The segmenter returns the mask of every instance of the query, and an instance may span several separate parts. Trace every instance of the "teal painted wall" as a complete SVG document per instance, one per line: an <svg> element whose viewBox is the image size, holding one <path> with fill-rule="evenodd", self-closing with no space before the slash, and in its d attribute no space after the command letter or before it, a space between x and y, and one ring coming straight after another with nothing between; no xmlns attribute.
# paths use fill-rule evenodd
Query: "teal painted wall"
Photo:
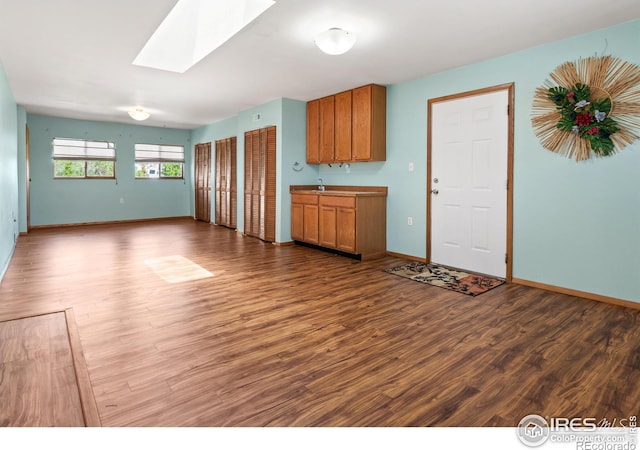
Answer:
<svg viewBox="0 0 640 450"><path fill-rule="evenodd" d="M192 130L191 135L191 139L194 148L196 144L211 143L211 184L212 188L211 199L211 222L215 222L215 141L236 136L237 138L237 117L233 117L221 121ZM191 172L191 190L194 191L194 165L192 164L190 168ZM194 199L192 195L191 202L191 209L195 212ZM238 191L238 198L241 194L241 191Z"/></svg>
<svg viewBox="0 0 640 450"><path fill-rule="evenodd" d="M276 231L279 237L278 243L291 241L291 197L289 193L289 185L317 184L319 169L318 165L306 165L306 102L302 102L283 98L282 107L282 120L283 124L281 132L282 138L282 152L278 154L278 184L282 189L279 198L280 202L278 208L277 217L281 218L280 223L280 229ZM298 165L294 166L297 161Z"/></svg>
<svg viewBox="0 0 640 450"><path fill-rule="evenodd" d="M0 280L2 279L8 266L15 247L15 243L19 229L18 224L19 207L18 194L18 110L3 67L0 62Z"/></svg>
<svg viewBox="0 0 640 450"><path fill-rule="evenodd" d="M237 136L237 209L238 230L242 232L244 228L244 132L276 125L276 180L277 184L276 201L276 242L290 242L290 204L289 185L312 183L317 176L318 167L306 165L306 102L282 98L241 112L238 116L196 129L192 131L191 140L195 143L212 142L212 160L215 160L215 140ZM300 173L291 168L297 160L304 168ZM212 163L212 180L215 180L215 168ZM212 195L212 211L215 211L215 199Z"/></svg>
<svg viewBox="0 0 640 450"><path fill-rule="evenodd" d="M208 125L192 130L191 135L191 140L195 146L195 144L210 142L214 147L214 141L222 139L237 136L237 116L234 117L227 119Z"/></svg>
<svg viewBox="0 0 640 450"><path fill-rule="evenodd" d="M420 257L426 256L426 191L427 99L434 98L515 81L514 218L514 277L596 294L640 302L640 142L636 142L623 152L612 157L577 163L543 149L533 132L530 121L534 91L560 63L605 52L640 65L640 20L628 23L400 84L387 87L387 162L352 164L350 175L343 168L322 166L319 173L327 184L384 185L389 186L387 247L389 251ZM416 170L408 173L408 162L414 162ZM414 226L407 226L407 216L413 216Z"/></svg>
<svg viewBox="0 0 640 450"><path fill-rule="evenodd" d="M27 114L23 106L18 106L17 113L17 119L18 123L17 127L18 143L18 181L19 203L19 217L18 215L19 231L22 233L27 232L27 198L26 200L27 192L26 186L27 184L27 170L26 138Z"/></svg>
<svg viewBox="0 0 640 450"><path fill-rule="evenodd" d="M183 130L57 118L28 114L27 119L30 129L31 211L31 226L110 221L183 216L192 216L192 195L190 170L192 149L189 130ZM53 179L52 140L56 137L111 141L116 143L116 180L69 180ZM135 180L134 175L134 143L152 143L185 145L185 180Z"/></svg>

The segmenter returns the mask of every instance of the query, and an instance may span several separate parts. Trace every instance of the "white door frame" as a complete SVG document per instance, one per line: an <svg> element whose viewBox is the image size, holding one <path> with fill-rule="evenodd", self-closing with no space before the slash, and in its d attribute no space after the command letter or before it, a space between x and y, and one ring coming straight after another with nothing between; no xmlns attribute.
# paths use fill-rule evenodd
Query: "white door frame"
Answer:
<svg viewBox="0 0 640 450"><path fill-rule="evenodd" d="M507 186L507 196L506 245L506 279L509 283L512 279L513 243L513 174L514 140L514 93L515 87L514 82L500 85L431 99L428 100L427 111L427 217L426 223L427 243L426 262L431 263L431 222L432 218L431 211L431 191L435 186L432 180L431 159L432 161L432 106L436 103L496 92L497 91L508 91L508 137Z"/></svg>

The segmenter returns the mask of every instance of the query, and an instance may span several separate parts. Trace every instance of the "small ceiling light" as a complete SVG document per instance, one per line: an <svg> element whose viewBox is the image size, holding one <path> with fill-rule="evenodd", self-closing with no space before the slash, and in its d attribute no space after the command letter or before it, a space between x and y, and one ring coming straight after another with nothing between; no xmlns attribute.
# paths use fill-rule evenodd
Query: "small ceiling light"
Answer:
<svg viewBox="0 0 640 450"><path fill-rule="evenodd" d="M139 121L143 121L149 118L150 117L150 113L144 110L145 109L137 105L137 107L130 109L128 113L132 119Z"/></svg>
<svg viewBox="0 0 640 450"><path fill-rule="evenodd" d="M345 53L352 48L356 41L356 37L354 34L340 28L331 28L317 35L314 40L317 46L324 52L330 55L339 55Z"/></svg>

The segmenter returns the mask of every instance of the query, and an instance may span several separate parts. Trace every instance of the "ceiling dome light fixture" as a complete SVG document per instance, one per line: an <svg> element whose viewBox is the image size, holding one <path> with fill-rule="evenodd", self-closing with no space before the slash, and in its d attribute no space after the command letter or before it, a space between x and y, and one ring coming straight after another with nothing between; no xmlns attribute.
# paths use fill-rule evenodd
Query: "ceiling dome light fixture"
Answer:
<svg viewBox="0 0 640 450"><path fill-rule="evenodd" d="M144 110L144 108L140 106L136 106L138 107L133 108L128 111L129 116L135 120L139 121L143 121L149 118L150 117L150 113Z"/></svg>
<svg viewBox="0 0 640 450"><path fill-rule="evenodd" d="M325 53L332 55L338 55L343 54L352 48L356 41L356 36L348 31L340 28L331 28L317 35L314 40L317 46Z"/></svg>

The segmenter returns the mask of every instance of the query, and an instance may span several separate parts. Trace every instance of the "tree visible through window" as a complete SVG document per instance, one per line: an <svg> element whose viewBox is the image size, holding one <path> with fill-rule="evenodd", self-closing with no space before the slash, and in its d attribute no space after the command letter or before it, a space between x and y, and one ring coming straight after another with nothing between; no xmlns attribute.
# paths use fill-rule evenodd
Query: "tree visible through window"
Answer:
<svg viewBox="0 0 640 450"><path fill-rule="evenodd" d="M110 142L80 140L78 139L54 138L53 143L54 178L115 178L115 164L116 156L114 143Z"/></svg>
<svg viewBox="0 0 640 450"><path fill-rule="evenodd" d="M183 179L184 153L184 147L175 145L139 144L135 144L135 174L136 178L166 178Z"/></svg>

